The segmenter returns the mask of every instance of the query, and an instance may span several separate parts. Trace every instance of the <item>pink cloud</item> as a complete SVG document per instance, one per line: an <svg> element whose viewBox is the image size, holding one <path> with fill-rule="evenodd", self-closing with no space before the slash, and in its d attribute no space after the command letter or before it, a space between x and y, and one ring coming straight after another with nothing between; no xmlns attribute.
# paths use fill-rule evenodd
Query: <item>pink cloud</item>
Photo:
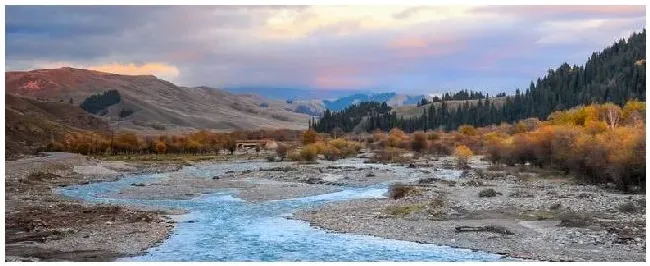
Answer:
<svg viewBox="0 0 650 266"><path fill-rule="evenodd" d="M356 88L366 86L370 83L366 82L357 78L348 77L326 76L317 76L312 82L317 88L328 89L339 89Z"/></svg>
<svg viewBox="0 0 650 266"><path fill-rule="evenodd" d="M407 58L418 57L429 57L450 54L458 51L464 47L465 43L458 38L448 37L426 38L408 36L399 38L388 43L387 47L395 51L398 56Z"/></svg>

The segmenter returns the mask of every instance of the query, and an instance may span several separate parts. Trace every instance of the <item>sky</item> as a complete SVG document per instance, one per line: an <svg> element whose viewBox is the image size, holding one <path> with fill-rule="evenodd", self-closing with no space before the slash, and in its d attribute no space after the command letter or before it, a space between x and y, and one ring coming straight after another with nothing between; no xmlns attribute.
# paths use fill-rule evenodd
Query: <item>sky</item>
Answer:
<svg viewBox="0 0 650 266"><path fill-rule="evenodd" d="M7 6L5 10L6 70L25 70L69 66L122 74L151 74L183 86L206 86L218 88L254 87L259 88L301 88L315 90L354 90L391 91L410 94L431 93L469 89L493 93L528 87L529 82L564 63L582 65L592 53L645 28L645 6Z"/></svg>

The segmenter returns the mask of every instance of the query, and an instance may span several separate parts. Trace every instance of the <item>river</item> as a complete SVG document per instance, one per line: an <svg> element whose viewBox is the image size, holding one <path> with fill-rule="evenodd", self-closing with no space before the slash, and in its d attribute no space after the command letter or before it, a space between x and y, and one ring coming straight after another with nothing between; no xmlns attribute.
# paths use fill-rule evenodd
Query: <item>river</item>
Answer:
<svg viewBox="0 0 650 266"><path fill-rule="evenodd" d="M325 204L329 202L361 198L384 198L389 184L382 184L364 187L350 187L338 192L307 197L276 200L254 203L237 198L236 191L226 190L187 200L166 199L162 200L142 200L113 198L105 196L128 186L133 183L151 181L163 177L167 174L143 174L141 175L130 175L116 181L66 187L58 190L62 194L92 202L96 202L131 205L144 205L159 208L181 208L187 210L188 214L172 216L178 221L169 238L159 245L151 248L139 256L123 258L119 261L496 261L507 260L500 255L435 245L357 235L328 232L311 226L305 222L290 219L291 214L299 209ZM259 169L259 164L246 164L216 163L209 165L186 167L180 170L195 175L209 178L215 174L233 170L252 169Z"/></svg>

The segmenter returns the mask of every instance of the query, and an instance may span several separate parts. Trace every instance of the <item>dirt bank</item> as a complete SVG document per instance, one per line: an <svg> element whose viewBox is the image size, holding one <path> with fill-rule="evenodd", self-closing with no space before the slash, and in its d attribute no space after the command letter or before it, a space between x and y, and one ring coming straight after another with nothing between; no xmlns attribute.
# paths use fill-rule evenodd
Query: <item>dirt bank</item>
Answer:
<svg viewBox="0 0 650 266"><path fill-rule="evenodd" d="M80 155L65 153L53 153L48 156L24 158L16 161L6 161L5 198L5 243L6 261L111 261L117 258L137 254L166 238L173 226L173 222L165 216L163 212L119 206L90 204L64 198L52 192L54 188L78 184L114 180L125 173L164 172L176 170L180 166L167 164L163 165L151 164L96 161Z"/></svg>

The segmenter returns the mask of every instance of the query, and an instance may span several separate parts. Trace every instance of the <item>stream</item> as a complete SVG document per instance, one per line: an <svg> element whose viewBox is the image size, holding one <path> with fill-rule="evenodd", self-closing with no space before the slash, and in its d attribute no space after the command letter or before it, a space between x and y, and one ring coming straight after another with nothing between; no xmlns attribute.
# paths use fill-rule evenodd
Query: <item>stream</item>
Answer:
<svg viewBox="0 0 650 266"><path fill-rule="evenodd" d="M387 183L364 187L350 187L338 192L305 197L266 201L259 203L248 202L238 198L235 190L225 190L187 200L166 199L162 200L150 200L110 198L105 195L118 191L136 182L151 182L167 174L143 174L141 175L128 175L116 181L73 186L62 188L57 191L67 196L92 202L131 205L143 205L159 208L179 208L187 210L188 214L172 216L177 222L169 238L160 244L135 257L120 258L120 261L499 261L507 260L500 255L435 245L349 234L335 233L310 226L307 222L289 219L292 213L300 209L312 207L336 201L363 198L384 198L388 187ZM249 163L217 163L206 165L184 167L181 171L208 178L214 175L228 171L237 171L258 169L266 163L258 162Z"/></svg>

